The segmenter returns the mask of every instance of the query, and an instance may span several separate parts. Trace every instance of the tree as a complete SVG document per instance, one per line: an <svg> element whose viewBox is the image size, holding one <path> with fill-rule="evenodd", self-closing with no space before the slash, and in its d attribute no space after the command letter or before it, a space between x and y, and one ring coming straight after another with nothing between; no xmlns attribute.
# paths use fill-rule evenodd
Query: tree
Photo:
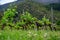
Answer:
<svg viewBox="0 0 60 40"><path fill-rule="evenodd" d="M43 23L44 21L44 26L47 30L48 25L52 31L51 22L48 20L50 19L48 19L44 16L42 19Z"/></svg>
<svg viewBox="0 0 60 40"><path fill-rule="evenodd" d="M36 20L36 18L32 16L29 12L23 12L25 13L21 14L20 19L17 23L16 27L18 28L22 27L24 29L33 28L32 25L34 25Z"/></svg>
<svg viewBox="0 0 60 40"><path fill-rule="evenodd" d="M7 11L5 11L3 16L1 20L2 28L3 29L6 25L10 25L11 23L13 24L13 19L14 21L13 17L15 16L16 10L17 9L7 9ZM11 27L13 25L10 26Z"/></svg>

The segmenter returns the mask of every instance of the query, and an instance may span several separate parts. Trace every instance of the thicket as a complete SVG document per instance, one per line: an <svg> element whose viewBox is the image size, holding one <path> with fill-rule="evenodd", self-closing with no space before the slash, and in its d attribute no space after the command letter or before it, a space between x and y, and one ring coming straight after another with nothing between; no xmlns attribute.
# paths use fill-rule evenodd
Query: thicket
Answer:
<svg viewBox="0 0 60 40"><path fill-rule="evenodd" d="M48 29L49 26L49 29L54 30L51 28L54 28L50 26L52 25L49 19L47 19L44 15L43 18L41 20L37 19L37 18L32 16L29 12L25 11L26 12L23 11L21 15L20 13L19 20L16 21L15 18L17 17L15 17L17 13L18 15L18 12L16 12L16 9L8 9L4 12L4 16L3 14L0 24L1 22L0 27L0 29L4 30L4 29L8 28L12 30L13 29L17 29L17 30L21 29L26 30L31 29L35 30L34 29L40 30L38 29Z"/></svg>
<svg viewBox="0 0 60 40"><path fill-rule="evenodd" d="M55 10L53 11L54 12L54 15L53 15L53 21L54 23L57 23L55 24L54 27L52 27L52 23L51 23L51 10L47 10L47 8L44 5L36 2L33 2L33 1L26 1L18 4L14 4L9 6L9 9L5 10L4 13L3 12L1 12L2 13L0 18L0 22L1 24L0 24L0 28L3 30L3 29L5 29L5 27L9 27L9 29L24 29L25 31L26 29L51 29L52 30L52 29L55 29L56 26L56 24L58 25L60 25L60 22L58 20L60 20L60 18L59 17L60 15L59 15L60 12L59 11L55 11ZM12 7L13 6L13 7ZM49 6L50 7L50 6ZM55 6L54 7L55 7ZM2 15L3 14L3 15Z"/></svg>

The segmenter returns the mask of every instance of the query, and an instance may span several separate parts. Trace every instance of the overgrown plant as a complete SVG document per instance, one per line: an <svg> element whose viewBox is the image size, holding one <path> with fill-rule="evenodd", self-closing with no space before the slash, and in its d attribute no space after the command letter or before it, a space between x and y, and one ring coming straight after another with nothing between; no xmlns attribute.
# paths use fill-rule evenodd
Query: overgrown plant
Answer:
<svg viewBox="0 0 60 40"><path fill-rule="evenodd" d="M1 20L1 23L2 27L1 25L2 29L6 26L8 25L9 27L12 22L13 25L13 19L14 21L13 17L15 16L16 10L17 9L7 9L7 11L5 11L3 16Z"/></svg>
<svg viewBox="0 0 60 40"><path fill-rule="evenodd" d="M24 12L20 17L20 21L18 22L17 23L16 27L18 28L22 27L23 29L27 29L31 28L32 24L34 24L34 23L36 19L36 18L32 16L29 12Z"/></svg>

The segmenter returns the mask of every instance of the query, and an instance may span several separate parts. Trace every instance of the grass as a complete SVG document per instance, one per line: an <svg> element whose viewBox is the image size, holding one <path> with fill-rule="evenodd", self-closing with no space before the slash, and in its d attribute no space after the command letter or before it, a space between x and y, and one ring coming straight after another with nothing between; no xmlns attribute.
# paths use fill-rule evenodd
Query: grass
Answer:
<svg viewBox="0 0 60 40"><path fill-rule="evenodd" d="M2 31L0 31L0 40L60 40L60 31L50 31L42 30L38 31L30 30L26 31L22 30L14 30L12 31L6 30Z"/></svg>

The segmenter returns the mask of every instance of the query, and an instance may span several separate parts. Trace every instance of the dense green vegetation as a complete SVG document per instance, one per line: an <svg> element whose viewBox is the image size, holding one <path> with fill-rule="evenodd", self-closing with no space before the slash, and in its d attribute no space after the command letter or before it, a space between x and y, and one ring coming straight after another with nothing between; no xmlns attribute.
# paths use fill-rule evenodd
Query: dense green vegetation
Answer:
<svg viewBox="0 0 60 40"><path fill-rule="evenodd" d="M33 30L36 26L38 30L40 28L38 27L43 27L43 30L45 25L45 27L49 26L52 31L51 27L52 29L51 24L52 23L48 20L50 19L48 19L44 16L42 19L42 20L37 19L37 18L32 16L29 12L23 12L20 16L18 21L15 20L15 16L17 16L14 14L17 14L16 9L7 9L7 11L5 11L3 16L1 20L1 27L2 31L5 27L9 26L7 27L10 27L11 29L14 28L18 29L22 28L27 30L28 29L33 28Z"/></svg>
<svg viewBox="0 0 60 40"><path fill-rule="evenodd" d="M60 40L60 32L58 31L54 32L56 31L51 32L53 31L41 31L43 30L38 31L28 30L30 31L26 31L18 30L20 31L16 30L12 30L14 31L0 31L0 40Z"/></svg>
<svg viewBox="0 0 60 40"><path fill-rule="evenodd" d="M0 24L0 29L2 29L2 30L5 29L5 27L8 27L9 29L18 29L19 30L19 29L24 29L24 30L27 30L27 29L36 29L39 30L39 29L50 29L50 30L56 30L56 28L58 28L60 26L60 23L59 20L60 20L60 14L59 14L60 12L58 11L58 9L55 8L58 8L60 6L58 5L58 7L55 7L56 6L56 4L51 4L46 7L45 5L33 1L28 1L28 0L25 1L18 4L16 4L14 3L14 4L10 4L9 8L5 9L5 11L4 12L0 12L0 13L3 13L3 14L1 14L1 17L0 17L0 23L2 23ZM53 11L54 14L53 14L53 22L55 22L53 23L53 27L52 27L52 21L51 21L52 19L51 19L51 15L52 15L51 13L51 9L49 9L51 6L54 7L53 9L55 10ZM12 7L12 6L14 6ZM48 10L49 9L49 10ZM56 9L56 10L55 9Z"/></svg>
<svg viewBox="0 0 60 40"><path fill-rule="evenodd" d="M53 22L52 24L51 11L50 6L52 5L47 5L49 6L45 5L35 2L26 0L25 2L22 2L18 4L10 4L9 8L5 9L5 10L0 12L1 13L0 16L0 40L60 40L60 33L59 35L60 31L60 13L59 15L60 11L59 13L60 10L58 9L59 5L56 7L55 6L56 6L54 3L54 5L53 11L54 9L53 14L54 12L53 17Z"/></svg>
<svg viewBox="0 0 60 40"><path fill-rule="evenodd" d="M20 14L24 13L22 12L25 11L23 12L27 11L35 17L39 19L42 19L45 14L46 16L46 18L50 19L51 22L51 5L53 8L53 14L54 12L53 17L55 23L60 20L60 13L59 15L60 11L58 10L59 8L59 4L55 3L54 5L54 3L47 5L42 4L29 0L31 1L25 0L27 1L23 2L16 4L17 3L10 4L9 8L14 8L15 8L18 13L17 15L16 13L16 17L15 20L17 18L18 21ZM2 11L1 14L3 13ZM12 7L12 6L13 6L14 7ZM6 12L6 9L5 10Z"/></svg>
<svg viewBox="0 0 60 40"><path fill-rule="evenodd" d="M56 10L60 11L60 7L59 9L60 5L60 3L52 3L46 6L46 8L47 6L49 10L51 6L52 6L54 10Z"/></svg>

